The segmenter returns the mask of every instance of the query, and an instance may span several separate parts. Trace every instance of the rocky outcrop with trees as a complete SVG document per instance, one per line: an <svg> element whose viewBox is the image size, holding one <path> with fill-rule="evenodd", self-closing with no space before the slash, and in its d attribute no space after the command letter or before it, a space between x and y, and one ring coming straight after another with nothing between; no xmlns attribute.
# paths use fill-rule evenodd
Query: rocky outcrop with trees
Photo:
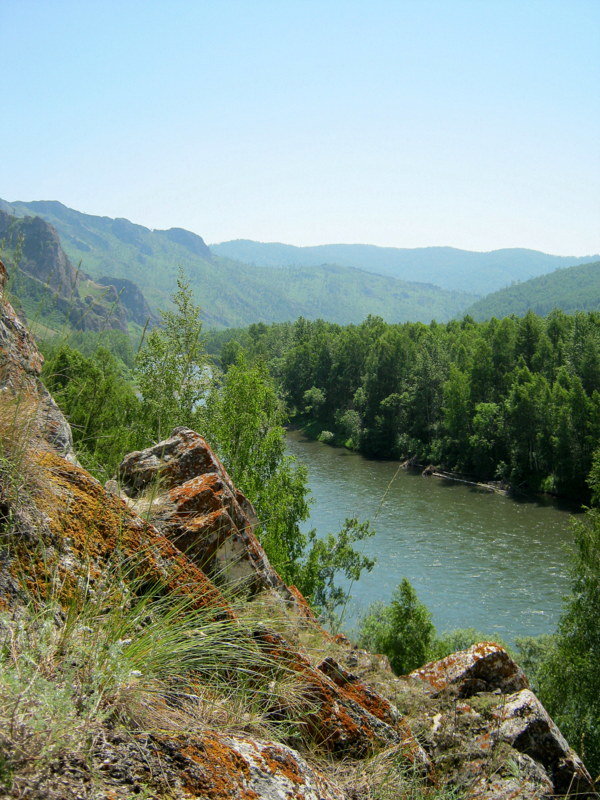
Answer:
<svg viewBox="0 0 600 800"><path fill-rule="evenodd" d="M404 676L394 675L385 657L369 653L322 629L296 588L287 586L272 565L256 535L257 513L204 439L189 428L176 428L164 441L129 455L120 463L120 480L103 485L80 465L72 453L69 426L39 380L42 357L5 299L0 310L1 353L0 557L0 798L112 800L141 797L165 800L350 800L398 798L507 798L596 797L591 776L529 687L526 676L501 647L485 642Z"/></svg>

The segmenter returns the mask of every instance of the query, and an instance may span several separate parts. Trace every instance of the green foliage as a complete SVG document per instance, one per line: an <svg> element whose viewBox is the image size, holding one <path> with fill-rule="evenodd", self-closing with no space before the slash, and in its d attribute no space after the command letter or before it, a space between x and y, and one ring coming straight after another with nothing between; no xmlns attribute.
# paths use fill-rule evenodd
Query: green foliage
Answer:
<svg viewBox="0 0 600 800"><path fill-rule="evenodd" d="M296 584L305 596L310 599L314 607L332 628L338 624L337 608L346 604L349 598L349 591L334 583L341 572L349 582L358 582L363 571L370 572L375 565L376 561L354 550L355 544L373 536L375 532L368 522L361 522L356 518L347 518L338 534L330 534L323 538L317 538L314 530L309 534L310 548L296 577Z"/></svg>
<svg viewBox="0 0 600 800"><path fill-rule="evenodd" d="M40 343L40 349L45 356L51 357L56 350L65 344L87 357L93 357L99 348L103 347L119 360L129 369L133 369L135 356L134 347L130 335L118 330L107 330L99 332L91 331L71 331L67 336L51 337Z"/></svg>
<svg viewBox="0 0 600 800"><path fill-rule="evenodd" d="M173 310L161 312L162 325L151 330L146 336L145 340L136 357L134 375L141 398L141 413L146 434L158 441L168 436L174 427L184 425L193 427L200 402L205 398L209 382L207 363L202 336L202 326L199 307L194 304L189 285L180 271L177 281L177 289L173 297Z"/></svg>
<svg viewBox="0 0 600 800"><path fill-rule="evenodd" d="M241 355L237 363L231 366L224 377L223 384L212 391L203 415L203 430L219 454L238 488L252 500L261 523L260 538L273 564L286 581L293 583L306 540L298 524L308 517L306 470L285 454L284 410L271 378L262 364L247 365Z"/></svg>
<svg viewBox="0 0 600 800"><path fill-rule="evenodd" d="M406 674L424 664L428 659L435 631L429 611L419 600L414 589L405 577L393 593L390 604L377 603L372 605L361 621L359 632L359 644L370 651L387 655L396 674Z"/></svg>
<svg viewBox="0 0 600 800"><path fill-rule="evenodd" d="M575 548L572 569L572 588L555 637L537 672L538 691L541 699L569 741L576 747L594 776L600 774L600 642L600 509L591 509L582 520L574 520Z"/></svg>
<svg viewBox="0 0 600 800"><path fill-rule="evenodd" d="M74 443L83 464L99 477L105 479L113 477L124 454L136 448L144 439L138 425L141 412L140 403L131 384L125 377L123 365L105 348L99 348L91 358L86 357L68 345L62 345L52 352L44 364L43 375L44 382L66 415L72 427Z"/></svg>
<svg viewBox="0 0 600 800"><path fill-rule="evenodd" d="M537 693L539 690L540 674L543 669L544 662L548 659L549 654L554 646L555 638L553 634L545 634L537 636L516 637L515 644L517 651L517 660L525 672L533 690Z"/></svg>
<svg viewBox="0 0 600 800"><path fill-rule="evenodd" d="M514 284L486 296L472 305L467 311L480 321L492 317L502 317L513 314L523 316L530 310L540 315L545 315L557 308L567 312L600 310L600 262L560 268L547 274L519 283Z"/></svg>
<svg viewBox="0 0 600 800"><path fill-rule="evenodd" d="M308 518L309 511L306 469L285 453L284 408L266 368L261 362L249 365L240 353L236 363L228 369L221 386L214 387L202 416L203 430L217 450L236 485L254 504L260 523L258 535L272 564L287 583L296 585L305 596L330 623L334 619L335 609L346 600L346 592L334 582L340 573L350 580L358 580L363 569L371 570L375 562L355 551L353 545L374 534L368 525L355 519L347 520L339 533L319 540L313 530L306 535L299 525Z"/></svg>
<svg viewBox="0 0 600 800"><path fill-rule="evenodd" d="M372 316L359 325L342 327L319 320L314 322L301 318L293 325L273 325L234 334L250 360L261 358L266 364L285 396L294 420L314 436L325 430L330 440L358 450L367 456L414 460L422 464L433 463L477 481L506 480L523 491L547 491L581 502L589 502L590 489L585 480L600 444L600 313L576 314L572 318L558 311L543 319L530 312L523 319L507 318L478 324L470 317L448 323L390 325Z"/></svg>

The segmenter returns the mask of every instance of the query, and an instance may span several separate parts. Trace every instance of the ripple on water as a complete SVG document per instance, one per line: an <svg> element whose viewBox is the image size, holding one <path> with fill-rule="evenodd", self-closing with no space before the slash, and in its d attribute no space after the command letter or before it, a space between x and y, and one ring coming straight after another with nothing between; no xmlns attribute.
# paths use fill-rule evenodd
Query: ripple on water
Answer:
<svg viewBox="0 0 600 800"><path fill-rule="evenodd" d="M345 517L352 516L372 520L377 535L363 544L364 552L379 559L373 571L351 587L353 597L346 609L344 627L352 627L361 613L375 600L387 601L402 578L406 575L431 611L439 631L460 627L475 627L485 631L501 632L509 641L517 636L551 632L555 627L568 586L566 543L570 544L569 514L548 503L526 503L452 482L426 478L397 469L398 463L366 460L356 454L303 439L299 432L290 432L287 449L308 467L309 483L314 501L306 528L315 527L320 536L339 529Z"/></svg>

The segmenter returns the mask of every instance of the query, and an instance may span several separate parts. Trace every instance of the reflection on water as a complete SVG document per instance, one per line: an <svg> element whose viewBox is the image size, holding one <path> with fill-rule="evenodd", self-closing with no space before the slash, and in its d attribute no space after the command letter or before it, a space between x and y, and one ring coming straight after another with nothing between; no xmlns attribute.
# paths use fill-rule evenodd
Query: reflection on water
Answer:
<svg viewBox="0 0 600 800"><path fill-rule="evenodd" d="M394 588L405 575L430 610L439 631L472 626L510 641L516 636L553 632L560 612L563 598L568 589L567 552L571 542L568 513L548 501L520 502L473 487L408 473L393 462L367 460L354 453L307 440L298 431L288 433L288 450L308 467L309 483L314 499L310 520L306 525L324 534L338 530L347 515L372 520L377 535L363 544L364 550L378 559L375 569L352 587L352 598L345 613L344 628L352 628L358 615L374 600L388 600Z"/></svg>

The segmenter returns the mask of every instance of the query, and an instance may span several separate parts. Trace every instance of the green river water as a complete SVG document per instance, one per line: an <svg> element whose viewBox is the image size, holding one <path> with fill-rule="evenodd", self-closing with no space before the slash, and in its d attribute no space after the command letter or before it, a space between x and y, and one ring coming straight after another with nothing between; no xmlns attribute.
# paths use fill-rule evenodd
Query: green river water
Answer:
<svg viewBox="0 0 600 800"><path fill-rule="evenodd" d="M515 636L553 632L559 616L563 597L568 590L568 549L571 545L570 514L547 500L524 502L459 483L424 477L398 468L397 462L369 460L346 450L307 440L299 431L288 432L288 451L307 466L314 502L306 528L315 527L320 535L338 530L347 515L372 520L377 535L360 545L367 554L377 556L376 568L351 587L352 598L345 611L342 628L351 630L360 614L373 600L387 600L402 577L407 577L430 610L439 632L469 626L512 642Z"/></svg>

